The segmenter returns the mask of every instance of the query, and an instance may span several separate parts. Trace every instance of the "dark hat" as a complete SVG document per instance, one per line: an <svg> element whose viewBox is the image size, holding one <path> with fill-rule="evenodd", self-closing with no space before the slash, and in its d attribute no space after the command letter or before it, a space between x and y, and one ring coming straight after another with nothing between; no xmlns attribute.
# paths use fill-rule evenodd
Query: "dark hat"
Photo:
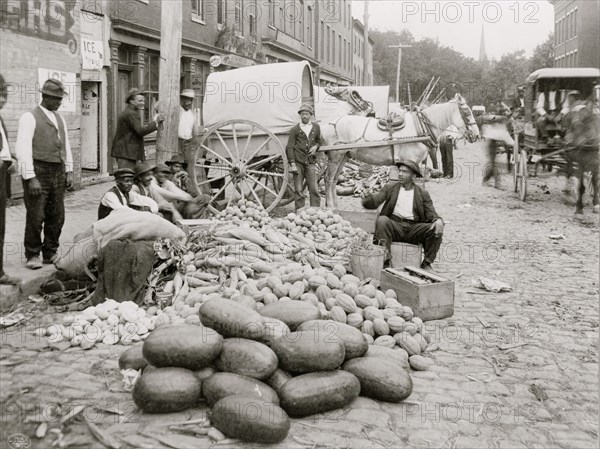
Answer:
<svg viewBox="0 0 600 449"><path fill-rule="evenodd" d="M135 175L134 170L133 170L129 168L121 168L116 170L115 170L113 174L114 178L117 179L130 176L132 177Z"/></svg>
<svg viewBox="0 0 600 449"><path fill-rule="evenodd" d="M130 89L127 96L125 100L125 103L128 103L130 99L136 96L137 95L144 95L142 94L144 93L136 88L131 88L133 89Z"/></svg>
<svg viewBox="0 0 600 449"><path fill-rule="evenodd" d="M184 170L187 169L188 164L181 158L177 156L173 156L170 161L166 161L165 164L169 166L169 167L177 163L181 164Z"/></svg>
<svg viewBox="0 0 600 449"><path fill-rule="evenodd" d="M156 166L156 165L148 161L144 161L146 162L137 162L134 168L134 173L136 177L153 170Z"/></svg>
<svg viewBox="0 0 600 449"><path fill-rule="evenodd" d="M154 169L155 172L162 173L172 173L172 170L165 164L157 164Z"/></svg>
<svg viewBox="0 0 600 449"><path fill-rule="evenodd" d="M314 114L314 111L312 106L307 104L304 104L299 108L298 113L299 114L304 111L309 112L311 115Z"/></svg>
<svg viewBox="0 0 600 449"><path fill-rule="evenodd" d="M402 165L403 165L409 168L414 172L416 177L418 178L422 178L422 175L417 164L415 162L407 160L403 160L396 163L397 168L398 167Z"/></svg>
<svg viewBox="0 0 600 449"><path fill-rule="evenodd" d="M43 86L40 92L43 94L54 97L62 98L67 94L63 85L60 81L52 78L46 81Z"/></svg>

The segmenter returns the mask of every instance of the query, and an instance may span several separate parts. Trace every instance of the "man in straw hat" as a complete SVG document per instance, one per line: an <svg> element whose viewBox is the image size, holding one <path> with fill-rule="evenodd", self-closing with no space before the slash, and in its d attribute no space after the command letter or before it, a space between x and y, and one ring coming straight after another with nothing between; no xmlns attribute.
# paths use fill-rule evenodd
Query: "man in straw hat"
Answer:
<svg viewBox="0 0 600 449"><path fill-rule="evenodd" d="M153 171L156 182L155 188L157 192L177 209L184 219L196 219L205 218L209 212L206 207L210 201L211 196L207 194L202 194L195 197L176 186L174 182L169 179L172 174L171 169L165 164L158 164Z"/></svg>
<svg viewBox="0 0 600 449"><path fill-rule="evenodd" d="M313 115L313 109L311 105L303 104L298 111L300 118L300 123L294 126L290 131L286 151L288 162L290 165L290 172L294 174L294 182L296 194L295 209L297 211L305 207L305 197L304 195L305 181L308 186L310 198L310 207L320 207L320 197L318 185L318 180L316 168L316 153L321 144L321 131L318 123L310 123L311 116Z"/></svg>
<svg viewBox="0 0 600 449"><path fill-rule="evenodd" d="M128 168L133 169L137 161L145 161L144 144L144 136L156 130L159 124L165 120L164 114L157 114L155 120L143 126L140 117L140 110L144 109L145 101L144 96L142 92L134 88L129 93L125 101L127 105L125 109L118 117L116 130L112 146L111 155L117 159L118 168Z"/></svg>
<svg viewBox="0 0 600 449"><path fill-rule="evenodd" d="M160 192L154 177L154 171L157 165L147 161L137 163L134 169L135 178L134 179L134 184L132 188L132 192L148 197L155 201L158 205L160 213L168 220L174 222L183 219L181 215L177 210L174 205L163 197Z"/></svg>
<svg viewBox="0 0 600 449"><path fill-rule="evenodd" d="M192 108L195 95L194 89L184 89L180 95L180 103L181 107L180 111L178 133L178 152L177 156L189 163L192 162L193 156L193 145L192 145L194 136L198 134L194 113Z"/></svg>
<svg viewBox="0 0 600 449"><path fill-rule="evenodd" d="M386 246L385 266L389 266L391 259L390 249L392 242L403 242L416 245L423 245L425 256L421 266L424 270L433 271L430 265L434 262L442 241L444 222L436 212L431 199L429 193L414 183L414 177L421 178L421 174L417 164L412 161L399 161L397 165L399 182L386 184L380 191L374 194L363 194L362 206L368 209L376 209L383 203L383 207L376 221L374 240Z"/></svg>
<svg viewBox="0 0 600 449"><path fill-rule="evenodd" d="M59 240L65 219L64 202L65 188L71 188L73 181L72 171L73 161L66 122L57 112L66 93L63 83L55 79L48 79L41 88L42 98L41 104L29 112L24 113L19 120L16 147L16 154L22 177L24 192L24 200L27 211L24 243L27 268L38 269L42 267L41 252L43 256L43 263L54 263L59 246ZM42 230L44 234L43 243L41 236Z"/></svg>
<svg viewBox="0 0 600 449"><path fill-rule="evenodd" d="M191 180L187 172L188 163L180 156L174 155L170 161L166 161L165 164L171 169L173 176L173 181L177 187L184 191L188 193L193 194L194 188Z"/></svg>
<svg viewBox="0 0 600 449"><path fill-rule="evenodd" d="M158 204L150 197L144 196L132 191L132 187L134 182L134 171L128 168L124 168L115 170L114 175L116 185L103 195L98 210L98 221L109 215L113 210L122 209L129 209L139 211L145 211L157 214L159 210Z"/></svg>

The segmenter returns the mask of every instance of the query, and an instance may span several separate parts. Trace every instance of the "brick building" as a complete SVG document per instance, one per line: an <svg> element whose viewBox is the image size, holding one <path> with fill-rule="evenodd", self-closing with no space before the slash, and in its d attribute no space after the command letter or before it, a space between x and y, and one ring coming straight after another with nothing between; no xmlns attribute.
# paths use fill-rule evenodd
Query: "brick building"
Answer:
<svg viewBox="0 0 600 449"><path fill-rule="evenodd" d="M353 75L354 85L373 85L373 52L374 42L373 38L369 35L368 66L368 70L366 74L364 74L364 59L365 49L364 26L359 20L353 18L353 40L352 38Z"/></svg>
<svg viewBox="0 0 600 449"><path fill-rule="evenodd" d="M60 78L70 90L61 110L66 119L75 162L74 173L76 186L99 177L106 177L113 169L113 161L109 154L118 114L125 108L124 100L131 87L141 88L146 97L146 108L142 113L144 121L150 120L158 97L159 81L161 0L132 0L127 2L107 0L56 0L48 1L26 0L2 0L0 14L0 39L3 53L0 62L0 71L11 85L8 101L2 112L8 131L11 147L15 144L18 120L21 114L31 109L40 101L39 86L49 76ZM363 65L355 46L364 38L364 29L355 27L350 0L319 2L315 0L183 0L181 67L180 88L193 88L196 92L194 108L200 122L207 75L212 71L265 63L308 60L313 68L315 84L364 84L356 79L354 67ZM146 144L148 157L154 157L155 135L148 135ZM18 195L23 189L16 177L13 191ZM367 83L373 82L371 69Z"/></svg>
<svg viewBox="0 0 600 449"><path fill-rule="evenodd" d="M593 67L600 68L600 53L597 46L600 41L600 5L597 1L583 0L549 0L554 7L555 21L555 67Z"/></svg>

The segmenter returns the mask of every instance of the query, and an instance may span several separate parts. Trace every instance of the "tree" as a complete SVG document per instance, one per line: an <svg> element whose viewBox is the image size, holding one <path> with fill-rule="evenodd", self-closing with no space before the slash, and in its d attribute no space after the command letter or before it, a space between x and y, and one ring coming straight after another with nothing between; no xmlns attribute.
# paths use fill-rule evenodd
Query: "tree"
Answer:
<svg viewBox="0 0 600 449"><path fill-rule="evenodd" d="M554 67L554 34L550 33L546 41L538 45L534 50L533 55L531 59L529 68L531 72L543 68L547 68Z"/></svg>

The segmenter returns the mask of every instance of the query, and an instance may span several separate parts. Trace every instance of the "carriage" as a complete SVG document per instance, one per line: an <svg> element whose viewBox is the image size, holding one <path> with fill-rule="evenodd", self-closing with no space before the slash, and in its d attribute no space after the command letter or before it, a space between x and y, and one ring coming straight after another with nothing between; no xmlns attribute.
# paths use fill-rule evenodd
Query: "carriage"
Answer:
<svg viewBox="0 0 600 449"><path fill-rule="evenodd" d="M373 119L349 115L348 106L327 97L321 88L314 86L311 69L307 61L259 65L209 74L202 113L204 129L199 141L191 178L196 190L211 195L209 208L213 214L232 204L238 198L250 199L270 211L276 207L283 206L294 200L296 195L289 182L288 161L285 148L289 131L298 121L298 109L303 103L313 106L317 120L322 122L321 128L331 128L336 134L319 149L322 159L329 150L341 153L355 149L361 151L385 149L397 155L402 152L396 147L431 140L431 128L436 122L425 125L427 135L397 138L395 132L380 132L381 138L360 142L356 139L338 139L336 127L346 116L368 121ZM389 87L364 87L364 95L376 99L373 103L375 116L387 116ZM459 112L458 102L443 119L475 124L470 112ZM407 129L414 128L413 123L420 120L409 116ZM331 179L338 179L332 171ZM392 165L385 160L381 165ZM331 120L335 123L322 123Z"/></svg>
<svg viewBox="0 0 600 449"><path fill-rule="evenodd" d="M556 106L560 111L569 92L575 90L579 92L582 99L587 98L591 95L598 97L598 85L600 81L600 70L596 68L546 68L535 71L528 76L525 82L525 109L523 119L514 121L513 130L515 144L513 148L514 164L514 189L522 201L526 200L527 193L528 163L535 162L533 176L537 176L539 168L543 167L550 170L554 167L569 169L569 161L564 157L567 150L564 141L566 129L559 123L547 123L546 128L548 137L544 138L540 130L536 125L537 112L535 112L540 94L544 93L547 97L552 89L556 92Z"/></svg>

